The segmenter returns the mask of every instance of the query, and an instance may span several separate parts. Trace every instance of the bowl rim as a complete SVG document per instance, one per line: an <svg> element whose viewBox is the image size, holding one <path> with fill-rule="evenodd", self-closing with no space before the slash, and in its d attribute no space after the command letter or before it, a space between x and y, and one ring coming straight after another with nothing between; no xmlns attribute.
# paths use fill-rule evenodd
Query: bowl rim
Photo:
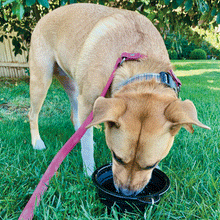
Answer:
<svg viewBox="0 0 220 220"><path fill-rule="evenodd" d="M98 173L107 168L112 167L112 163L108 164L106 164L98 168L94 171L92 175L92 179L97 188L103 192L107 194L116 198L124 199L137 200L144 202L144 201L140 199L147 198L154 199L154 202L156 202L154 198L157 198L161 196L165 193L167 192L170 187L170 181L167 175L162 171L156 168L153 169L162 176L166 181L166 185L161 190L156 193L148 195L141 195L131 196L127 196L120 194L115 193L105 188L98 183L97 178L96 178Z"/></svg>

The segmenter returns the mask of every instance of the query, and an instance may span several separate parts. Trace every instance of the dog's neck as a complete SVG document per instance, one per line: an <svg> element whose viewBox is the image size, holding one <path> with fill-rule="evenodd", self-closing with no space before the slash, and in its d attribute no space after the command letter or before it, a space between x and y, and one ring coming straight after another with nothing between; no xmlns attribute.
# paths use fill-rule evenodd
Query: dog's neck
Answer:
<svg viewBox="0 0 220 220"><path fill-rule="evenodd" d="M128 84L124 86L120 89L116 91L112 94L112 97L114 97L118 95L122 95L125 94L126 96L130 94L130 95L135 94L141 95L142 94L153 94L161 96L168 96L172 98L177 99L178 97L177 93L171 88L164 85L160 83L156 82L155 78L151 80L147 81L139 81Z"/></svg>
<svg viewBox="0 0 220 220"><path fill-rule="evenodd" d="M168 88L160 83L159 80L156 75L163 71L164 72L168 72L171 68L172 70L172 65L168 62L159 61L147 58L147 59L140 60L136 61L128 61L124 62L122 66L117 69L112 85L111 90L111 96L114 96L114 94L122 93L129 90L129 92L139 92L148 93L148 92L152 93L153 91L157 93L165 93L172 96L177 97L177 95L172 88ZM140 76L144 73L154 73L155 75L154 79L152 80L146 80L146 79L139 81L132 81L128 80L135 76L140 75ZM124 83L127 82L129 83Z"/></svg>

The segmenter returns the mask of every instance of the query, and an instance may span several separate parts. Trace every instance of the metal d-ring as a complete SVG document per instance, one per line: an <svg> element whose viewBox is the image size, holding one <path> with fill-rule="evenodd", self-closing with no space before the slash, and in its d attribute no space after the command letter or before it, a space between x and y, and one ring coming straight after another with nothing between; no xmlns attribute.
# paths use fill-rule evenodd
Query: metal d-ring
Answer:
<svg viewBox="0 0 220 220"><path fill-rule="evenodd" d="M126 59L126 57L123 57L121 63L120 61L120 66L123 64Z"/></svg>

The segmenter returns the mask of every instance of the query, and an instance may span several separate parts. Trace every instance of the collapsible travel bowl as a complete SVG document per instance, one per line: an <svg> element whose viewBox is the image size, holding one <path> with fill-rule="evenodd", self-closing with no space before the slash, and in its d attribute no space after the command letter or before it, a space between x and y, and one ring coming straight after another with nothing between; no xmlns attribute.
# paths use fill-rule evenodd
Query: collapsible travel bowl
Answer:
<svg viewBox="0 0 220 220"><path fill-rule="evenodd" d="M126 210L130 212L137 208L141 211L145 211L145 206L159 203L161 196L170 188L170 183L169 179L165 173L160 170L156 168L153 171L151 180L143 190L143 191L136 196L126 196L116 191L113 181L112 166L111 164L107 164L97 169L92 175L92 179L97 188L98 192L100 198L102 203L106 205L110 209L115 203L123 212Z"/></svg>

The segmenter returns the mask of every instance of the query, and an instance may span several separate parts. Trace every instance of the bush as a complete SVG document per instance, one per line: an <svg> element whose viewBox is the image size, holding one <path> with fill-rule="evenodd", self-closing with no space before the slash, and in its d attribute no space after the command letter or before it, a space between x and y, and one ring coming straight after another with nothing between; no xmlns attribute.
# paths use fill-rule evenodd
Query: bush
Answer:
<svg viewBox="0 0 220 220"><path fill-rule="evenodd" d="M189 59L190 55L190 53L194 50L198 48L194 42L189 43L187 39L185 39L181 42L183 42L182 45L182 51L181 58L184 58Z"/></svg>
<svg viewBox="0 0 220 220"><path fill-rule="evenodd" d="M190 55L193 50L198 49L203 49L206 53L209 56L206 58L210 59L214 58L219 60L220 58L220 49L217 43L215 44L211 44L208 40L208 39L205 40L200 37L196 35L194 39L193 40L188 39L184 36L180 36L177 38L178 37L174 34L167 34L167 35L164 41L166 46L167 50L176 50L176 51L178 54L177 58L180 59L189 59L191 58ZM182 48L178 50L178 48ZM195 59L197 58L192 58Z"/></svg>
<svg viewBox="0 0 220 220"><path fill-rule="evenodd" d="M220 50L213 47L210 49L211 54L211 58L212 57L216 59L220 60Z"/></svg>
<svg viewBox="0 0 220 220"><path fill-rule="evenodd" d="M207 57L207 56L206 52L202 49L196 49L192 51L190 55L190 59L201 60L208 58Z"/></svg>
<svg viewBox="0 0 220 220"><path fill-rule="evenodd" d="M179 36L178 40L175 44L174 39L176 39L176 38L174 34L168 34L165 40L164 39L166 47L170 56L171 58L171 52L169 53L169 50L173 51L174 50L176 51L173 53L177 52L177 60L178 59L189 59L189 56L192 51L197 48L199 48L194 44L196 43L191 42L190 44L186 38L186 37ZM177 46L179 50L179 52L178 53L177 51ZM175 57L171 59L176 59Z"/></svg>
<svg viewBox="0 0 220 220"><path fill-rule="evenodd" d="M177 59L178 55L176 51L174 50L169 49L168 51L169 57L172 61L173 60Z"/></svg>

